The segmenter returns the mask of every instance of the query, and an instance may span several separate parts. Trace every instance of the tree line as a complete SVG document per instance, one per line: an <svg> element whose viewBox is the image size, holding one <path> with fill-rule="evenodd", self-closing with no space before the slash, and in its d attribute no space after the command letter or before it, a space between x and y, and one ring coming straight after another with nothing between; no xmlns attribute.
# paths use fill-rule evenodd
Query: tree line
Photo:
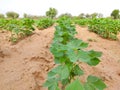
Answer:
<svg viewBox="0 0 120 90"><path fill-rule="evenodd" d="M23 16L24 18L28 18L37 19L42 17L46 17L47 16L48 17L53 19L54 17L55 19L58 13L58 11L54 8L49 8L48 12L47 10L46 12L46 16L42 16L31 15L24 13ZM99 13L95 13L97 12L90 14L87 13L87 14L82 13L77 16L73 16L75 17L82 18L80 19L89 18L102 18L103 16L103 14ZM19 14L18 13L13 11L11 11L7 12L4 16L4 14L0 13L0 18L12 18L12 19L19 18ZM110 18L116 19L120 19L120 10L118 9L114 9L111 13L109 17ZM59 17L65 16L68 17L74 17L69 13L65 13L58 16ZM5 16L6 14L6 17Z"/></svg>

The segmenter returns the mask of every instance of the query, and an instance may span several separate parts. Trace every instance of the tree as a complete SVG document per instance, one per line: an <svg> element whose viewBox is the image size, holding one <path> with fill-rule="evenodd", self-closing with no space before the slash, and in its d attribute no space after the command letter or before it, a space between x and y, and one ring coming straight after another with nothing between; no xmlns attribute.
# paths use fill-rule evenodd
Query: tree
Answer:
<svg viewBox="0 0 120 90"><path fill-rule="evenodd" d="M83 13L81 13L78 17L82 19L85 18L85 14Z"/></svg>
<svg viewBox="0 0 120 90"><path fill-rule="evenodd" d="M112 11L111 15L114 19L118 19L119 17L119 15L120 11L117 9L116 9Z"/></svg>
<svg viewBox="0 0 120 90"><path fill-rule="evenodd" d="M6 15L8 18L14 18L12 19L17 18L19 17L19 14L15 12L11 11L12 12L7 12Z"/></svg>
<svg viewBox="0 0 120 90"><path fill-rule="evenodd" d="M0 18L5 18L4 15L5 14L0 14Z"/></svg>
<svg viewBox="0 0 120 90"><path fill-rule="evenodd" d="M92 13L91 16L93 18L97 18L98 14L99 13Z"/></svg>
<svg viewBox="0 0 120 90"><path fill-rule="evenodd" d="M46 16L51 17L49 18L53 18L56 17L57 13L57 10L54 8L49 8L48 12L47 10L46 12Z"/></svg>
<svg viewBox="0 0 120 90"><path fill-rule="evenodd" d="M103 14L102 13L98 13L98 18L103 18Z"/></svg>
<svg viewBox="0 0 120 90"><path fill-rule="evenodd" d="M28 16L25 12L23 15L24 18L27 18Z"/></svg>
<svg viewBox="0 0 120 90"><path fill-rule="evenodd" d="M91 15L90 14L86 14L85 17L87 18L91 18Z"/></svg>
<svg viewBox="0 0 120 90"><path fill-rule="evenodd" d="M59 18L63 17L72 18L72 15L69 13L63 13L65 14L61 14L59 17Z"/></svg>
<svg viewBox="0 0 120 90"><path fill-rule="evenodd" d="M118 17L120 20L120 15Z"/></svg>

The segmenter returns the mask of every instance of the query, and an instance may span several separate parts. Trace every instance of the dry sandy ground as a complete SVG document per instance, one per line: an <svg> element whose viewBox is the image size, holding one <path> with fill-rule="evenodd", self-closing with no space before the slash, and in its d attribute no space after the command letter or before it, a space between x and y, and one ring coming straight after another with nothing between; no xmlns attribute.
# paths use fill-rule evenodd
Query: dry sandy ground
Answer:
<svg viewBox="0 0 120 90"><path fill-rule="evenodd" d="M1 32L0 35L0 90L48 90L44 88L43 89L42 85L46 78L47 74L47 73L54 65L53 61L53 57L49 50L50 44L52 41L52 40L54 33L54 27L50 27L50 28L40 31L36 31L35 34L32 35L24 39L17 43L18 44L13 45L9 42L8 41L9 34L6 32ZM94 67L91 67L83 63L82 63L81 67L85 70L85 74L87 74L81 78L84 78L81 80L85 81L84 80L88 74L92 74L97 76L103 79L107 85L108 88L104 90L120 90L120 41L112 41L104 39L93 33L88 31L87 28L82 28L78 26L76 27L78 32L79 33L75 36L77 37L85 41L85 42L89 42L89 48L87 49L92 49L103 52L103 55L102 55L100 64Z"/></svg>

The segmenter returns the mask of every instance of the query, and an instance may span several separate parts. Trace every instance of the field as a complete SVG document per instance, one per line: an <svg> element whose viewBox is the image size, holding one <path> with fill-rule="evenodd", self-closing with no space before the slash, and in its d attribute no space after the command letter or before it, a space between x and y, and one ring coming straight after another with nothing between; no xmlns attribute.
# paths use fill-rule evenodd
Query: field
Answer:
<svg viewBox="0 0 120 90"><path fill-rule="evenodd" d="M47 75L48 71L52 69L55 65L54 61L54 57L50 51L49 49L54 37L55 28L53 27L57 25L53 23L56 21L51 21L53 20L46 18L48 19L34 20L34 21L30 19L23 19L19 21L19 23L14 20L11 22L3 25L0 22L0 76L0 90L47 90L47 89L43 87L43 84L47 78ZM77 22L75 18L74 23L77 23L76 28L77 33L75 36L76 38L81 39L85 42L89 43L87 49L85 50L91 50L91 49L102 52L102 57L100 57L101 62L96 66L89 66L88 64L81 62L80 65L82 69L83 69L85 73L84 75L80 77L81 81L81 82L85 82L86 77L91 74L101 78L106 84L107 88L103 90L120 90L120 50L119 52L120 46L120 38L119 29L120 21L114 21L104 28L103 25L107 24L113 20L107 19L108 20L102 19L103 20L95 19L94 21L84 20L82 22L78 21ZM2 19L2 22L6 23L6 21ZM101 25L100 21L102 22L105 21ZM88 27L85 27L87 23ZM114 22L115 24L112 23Z"/></svg>

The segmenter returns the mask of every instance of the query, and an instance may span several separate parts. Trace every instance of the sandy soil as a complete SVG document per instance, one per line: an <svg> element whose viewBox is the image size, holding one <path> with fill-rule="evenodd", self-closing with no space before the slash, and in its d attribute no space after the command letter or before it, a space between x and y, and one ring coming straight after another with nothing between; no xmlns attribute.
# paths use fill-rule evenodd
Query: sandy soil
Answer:
<svg viewBox="0 0 120 90"><path fill-rule="evenodd" d="M0 32L0 90L48 90L44 88L42 86L46 78L47 74L47 72L54 66L53 57L49 50L50 44L52 40L54 33L54 26L49 28L41 31L37 31L32 35L22 40L16 44L14 45L9 42L9 36L8 32ZM107 90L120 90L120 41L112 41L104 39L100 37L94 33L88 31L87 28L82 28L78 26L76 27L78 32L79 33L75 36L77 37L85 41L85 42L89 42L89 44L88 51L89 49L93 49L99 51L103 53L100 64L94 67L91 67L83 63L82 63L81 67L85 70L85 74L87 74L82 77L83 82L87 75L91 74L95 75L103 79L107 85L108 88L104 89Z"/></svg>

